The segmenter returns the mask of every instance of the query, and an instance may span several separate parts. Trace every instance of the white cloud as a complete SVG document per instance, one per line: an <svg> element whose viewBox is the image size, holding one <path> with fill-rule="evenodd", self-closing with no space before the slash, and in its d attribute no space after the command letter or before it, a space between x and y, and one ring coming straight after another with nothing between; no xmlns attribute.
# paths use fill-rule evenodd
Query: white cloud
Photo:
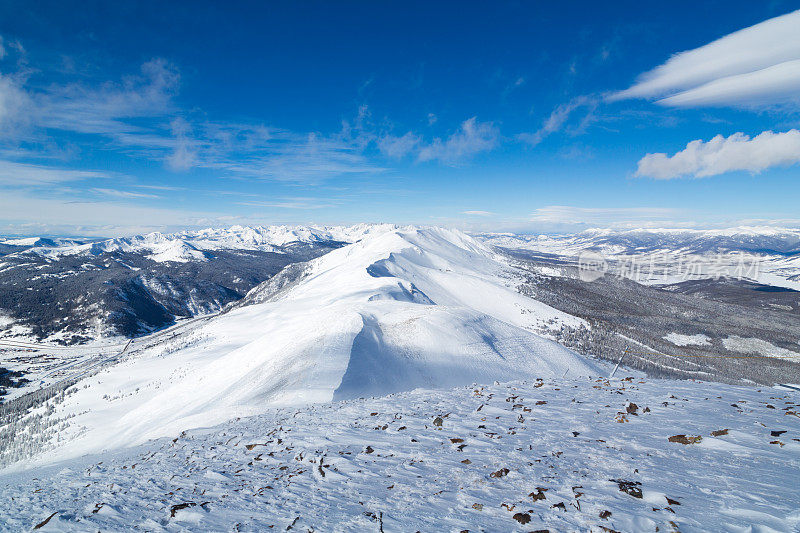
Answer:
<svg viewBox="0 0 800 533"><path fill-rule="evenodd" d="M260 201L240 202L239 205L254 207L263 207L285 209L310 210L336 207L340 204L334 201L324 201L318 198L300 197L294 197L290 198L283 198L273 201Z"/></svg>
<svg viewBox="0 0 800 533"><path fill-rule="evenodd" d="M582 224L593 224L616 225L634 222L665 220L680 214L680 210L669 208L647 207L601 208L588 208L569 206L546 206L536 210L529 220L535 222Z"/></svg>
<svg viewBox="0 0 800 533"><path fill-rule="evenodd" d="M152 231L165 231L171 228L181 228L212 224L219 216L212 213L203 213L136 206L114 201L88 201L71 198L49 198L12 191L5 191L0 196L0 227L4 232L19 234L53 233L92 236L111 236L128 235Z"/></svg>
<svg viewBox="0 0 800 533"><path fill-rule="evenodd" d="M171 129L176 141L173 152L167 158L167 163L168 167L174 170L187 170L191 168L196 164L197 158L196 147L190 136L191 134L191 128L188 122L184 119L179 117L173 120L171 124Z"/></svg>
<svg viewBox="0 0 800 533"><path fill-rule="evenodd" d="M475 118L463 122L458 130L448 137L426 142L412 131L398 138L385 134L385 126L377 127L370 122L369 108L362 105L352 123L343 122L341 130L330 133L289 131L258 124L207 120L201 110L183 111L174 100L180 85L180 72L166 60L156 58L141 65L139 72L114 80L77 79L70 84L29 85L27 76L35 71L22 66L12 75L0 74L0 157L18 161L77 158L98 148L113 150L119 155L162 162L171 171L186 171L197 168L213 170L222 177L275 180L305 184L317 184L334 177L345 175L367 175L387 171L370 158L376 149L389 158L399 159L407 155L422 161L437 160L445 164L454 165L496 145L499 133L491 123L479 123ZM82 175L36 165L23 169L40 171L38 175L28 172L0 177L0 183L23 185L39 182L67 181L97 176L90 172ZM74 132L82 135L65 137L63 132Z"/></svg>
<svg viewBox="0 0 800 533"><path fill-rule="evenodd" d="M43 127L70 131L114 136L118 134L143 131L139 127L126 123L126 119L163 116L172 110L172 98L177 92L181 78L176 68L163 59L157 58L142 64L139 75L125 77L121 83L105 83L98 87L73 84L50 88L47 92L32 93L38 122Z"/></svg>
<svg viewBox="0 0 800 533"><path fill-rule="evenodd" d="M109 174L97 171L64 169L54 167L0 160L0 186L32 186L109 177Z"/></svg>
<svg viewBox="0 0 800 533"><path fill-rule="evenodd" d="M746 103L751 106L766 106L793 101L800 102L800 59L785 62L756 71L722 78L659 100L661 104L679 107L689 107L723 105L735 105Z"/></svg>
<svg viewBox="0 0 800 533"><path fill-rule="evenodd" d="M186 190L186 187L173 186L150 184L151 185L143 184L139 185L134 185L134 187L153 190L166 191L177 191Z"/></svg>
<svg viewBox="0 0 800 533"><path fill-rule="evenodd" d="M27 112L30 103L27 93L23 90L21 85L22 81L19 76L7 76L0 74L0 135L2 135L18 130L20 126L28 121Z"/></svg>
<svg viewBox="0 0 800 533"><path fill-rule="evenodd" d="M151 199L160 198L160 196L152 194L142 193L105 188L92 188L91 191L97 194L119 198L138 199L147 198Z"/></svg>
<svg viewBox="0 0 800 533"><path fill-rule="evenodd" d="M518 140L530 145L535 146L542 142L546 137L563 129L573 112L582 107L589 107L589 113L579 126L576 131L582 131L591 113L596 107L597 103L596 99L586 95L575 98L566 104L562 104L556 107L545 121L540 129L533 133L521 133L516 136Z"/></svg>
<svg viewBox="0 0 800 533"><path fill-rule="evenodd" d="M788 166L800 162L800 131L793 129L782 133L764 132L752 138L742 133L736 133L726 138L719 134L706 143L701 140L690 141L684 150L678 152L672 156L662 153L648 154L638 162L637 177L651 177L657 179L670 179L683 176L696 177L706 177L733 171L746 171L757 173L774 166Z"/></svg>
<svg viewBox="0 0 800 533"><path fill-rule="evenodd" d="M463 211L462 214L464 214L472 216L477 216L486 217L494 215L494 213L489 211L479 210L466 210L468 211Z"/></svg>
<svg viewBox="0 0 800 533"><path fill-rule="evenodd" d="M399 137L392 135L385 135L378 140L378 147L381 153L386 156L395 159L400 159L417 149L421 142L421 138L411 132L407 133Z"/></svg>
<svg viewBox="0 0 800 533"><path fill-rule="evenodd" d="M493 149L497 144L499 136L499 130L490 122L478 122L475 116L462 122L460 129L445 139L436 138L429 144L420 149L417 159L421 161L438 160L449 165L455 165L479 153Z"/></svg>
<svg viewBox="0 0 800 533"><path fill-rule="evenodd" d="M239 146L228 149L223 148L216 153L213 149L205 154L201 153L198 166L224 170L241 177L260 179L272 179L282 181L311 184L315 184L338 175L380 173L386 169L371 164L361 152L359 146L333 136L326 136L315 133L303 135L287 132L281 132L264 142L249 149Z"/></svg>
<svg viewBox="0 0 800 533"><path fill-rule="evenodd" d="M610 96L611 100L630 98L659 98L659 103L672 106L730 105L753 106L781 104L789 102L800 103L800 9L735 32L699 48L679 53L660 66L642 75L633 86Z"/></svg>

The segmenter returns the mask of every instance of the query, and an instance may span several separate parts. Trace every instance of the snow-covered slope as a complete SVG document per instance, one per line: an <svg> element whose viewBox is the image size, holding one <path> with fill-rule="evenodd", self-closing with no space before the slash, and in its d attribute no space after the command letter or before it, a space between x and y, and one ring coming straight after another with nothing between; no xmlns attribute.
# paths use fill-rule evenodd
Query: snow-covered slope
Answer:
<svg viewBox="0 0 800 533"><path fill-rule="evenodd" d="M27 531L47 521L39 531L438 531L796 531L800 521L800 484L796 483L800 452L797 393L699 382L628 378L613 380L554 379L433 391L422 390L380 398L268 411L259 416L229 422L214 428L177 433L134 449L76 459L63 464L0 477L0 531Z"/></svg>
<svg viewBox="0 0 800 533"><path fill-rule="evenodd" d="M433 388L523 378L589 375L598 373L594 363L534 333L543 327L564 324L578 326L582 321L517 293L515 273L491 250L463 233L442 229L384 228L310 262L302 277L276 295L263 295L263 303L238 307L172 340L133 350L127 359L79 383L51 417L69 419L66 428L59 432L60 445L46 453L45 460L138 443L191 428L220 423L233 417L257 414L271 406L284 406L385 394L422 387Z"/></svg>

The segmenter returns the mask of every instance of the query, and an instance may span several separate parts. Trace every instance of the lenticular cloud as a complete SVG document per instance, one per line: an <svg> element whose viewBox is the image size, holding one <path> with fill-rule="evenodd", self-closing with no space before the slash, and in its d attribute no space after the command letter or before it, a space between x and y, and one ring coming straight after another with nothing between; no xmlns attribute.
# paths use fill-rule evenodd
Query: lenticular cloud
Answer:
<svg viewBox="0 0 800 533"><path fill-rule="evenodd" d="M746 171L757 173L773 166L788 166L800 162L800 131L794 129L781 133L766 131L752 138L742 133L736 133L726 138L721 135L716 136L707 142L696 140L689 142L685 149L670 156L664 153L649 153L639 161L636 176L660 179L670 179L684 176L697 177L708 177L732 171Z"/></svg>
<svg viewBox="0 0 800 533"><path fill-rule="evenodd" d="M633 98L652 98L664 105L683 107L711 105L731 105L750 106L771 105L791 102L800 104L800 23L800 9L732 33L704 46L676 54L665 63L639 77L634 86L611 95L610 100Z"/></svg>

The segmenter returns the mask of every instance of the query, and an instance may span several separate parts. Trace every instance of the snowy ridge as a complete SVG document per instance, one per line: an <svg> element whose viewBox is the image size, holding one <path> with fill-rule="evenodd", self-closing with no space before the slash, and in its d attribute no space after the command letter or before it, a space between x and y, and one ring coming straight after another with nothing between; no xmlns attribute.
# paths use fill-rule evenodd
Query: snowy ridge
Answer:
<svg viewBox="0 0 800 533"><path fill-rule="evenodd" d="M103 449L131 445L196 427L220 423L233 417L258 414L268 407L296 405L399 392L416 388L441 388L476 382L541 377L596 375L599 369L592 362L534 333L544 327L562 324L578 326L582 321L517 293L515 273L489 248L463 233L441 229L387 228L309 262L304 278L270 301L236 308L175 339L134 351L129 358L77 384L77 391L59 404L53 417L75 416L60 434L61 444L36 460L47 461Z"/></svg>

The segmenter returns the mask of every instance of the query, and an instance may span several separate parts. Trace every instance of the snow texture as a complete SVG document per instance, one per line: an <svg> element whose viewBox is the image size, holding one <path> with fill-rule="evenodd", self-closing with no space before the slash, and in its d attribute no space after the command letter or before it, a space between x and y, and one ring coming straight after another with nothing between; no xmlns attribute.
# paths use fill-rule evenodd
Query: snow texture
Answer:
<svg viewBox="0 0 800 533"><path fill-rule="evenodd" d="M0 531L26 531L50 518L40 531L381 531L601 531L795 531L800 523L800 485L796 482L800 458L800 424L796 392L749 388L703 382L654 380L632 377L619 380L549 379L432 391L421 390L379 398L349 400L300 408L274 409L256 417L234 420L212 428L183 432L131 449L82 458L21 473L0 475Z"/></svg>

